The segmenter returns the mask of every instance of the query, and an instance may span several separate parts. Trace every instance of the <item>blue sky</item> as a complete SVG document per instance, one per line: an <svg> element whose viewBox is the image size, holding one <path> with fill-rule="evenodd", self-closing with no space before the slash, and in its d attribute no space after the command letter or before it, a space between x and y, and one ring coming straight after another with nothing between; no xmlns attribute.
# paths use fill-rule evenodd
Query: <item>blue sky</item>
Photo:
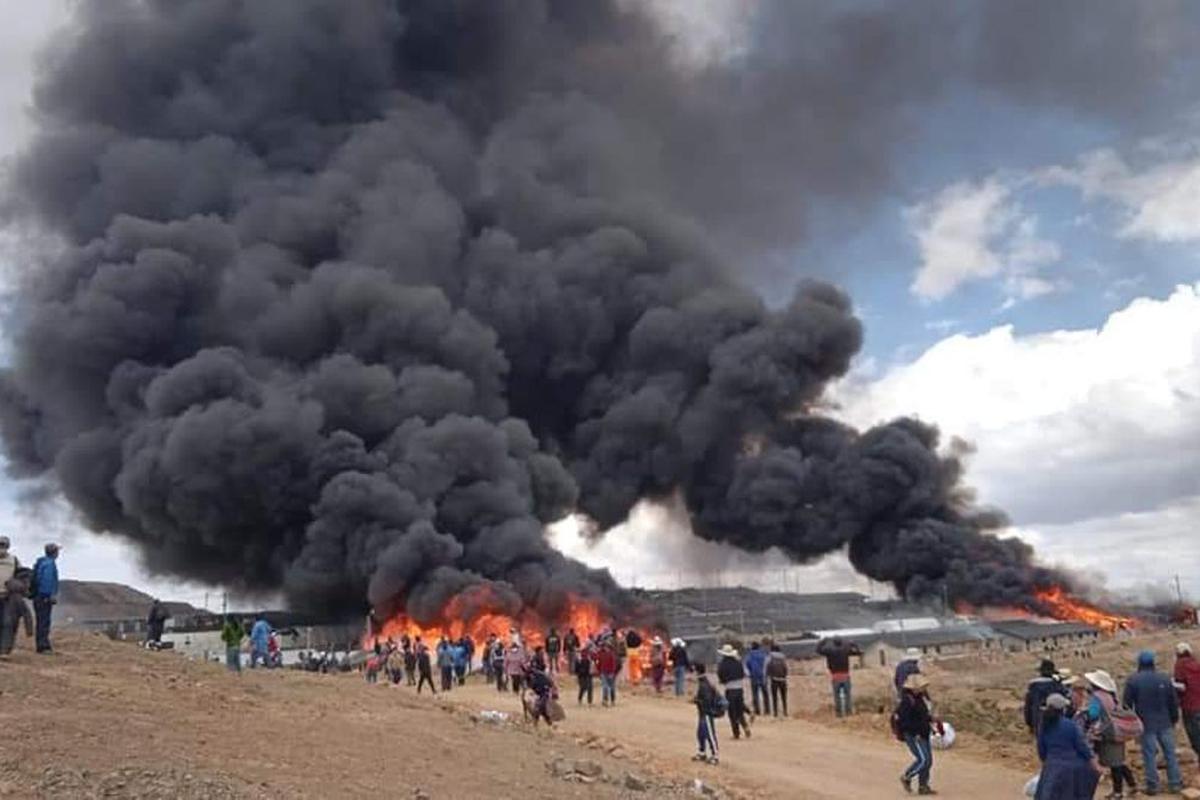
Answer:
<svg viewBox="0 0 1200 800"><path fill-rule="evenodd" d="M1045 558L1094 572L1115 588L1163 590L1178 570L1186 587L1200 594L1200 378L1200 129L1194 108L1181 107L1145 118L1084 117L1045 106L1034 109L963 87L951 91L915 119L887 190L863 208L825 207L816 214L812 235L758 286L767 298L781 299L780 285L816 273L836 280L852 294L867 327L866 345L851 375L830 393L846 418L863 425L903 413L916 413L976 445L967 476L984 500L1007 509L1017 533L1036 543ZM15 536L28 553L49 533L68 542L64 570L74 576L125 581L196 602L205 590L147 576L121 544L80 531L62 504L23 509L14 501L19 487L3 482ZM36 46L63 17L63 2L30 3L0 31L0 154L12 152L30 132L25 114ZM686 534L631 566L619 531L604 550L589 550L569 533L555 534L563 548L596 564L617 567L618 577L664 573L687 545ZM682 22L695 41L737 28L715 22L733 6L712 0ZM853 580L836 558L806 573L811 588L826 588ZM771 556L738 560L746 569L781 563ZM729 553L713 551L705 557L719 563ZM0 260L19 257L0 248Z"/></svg>

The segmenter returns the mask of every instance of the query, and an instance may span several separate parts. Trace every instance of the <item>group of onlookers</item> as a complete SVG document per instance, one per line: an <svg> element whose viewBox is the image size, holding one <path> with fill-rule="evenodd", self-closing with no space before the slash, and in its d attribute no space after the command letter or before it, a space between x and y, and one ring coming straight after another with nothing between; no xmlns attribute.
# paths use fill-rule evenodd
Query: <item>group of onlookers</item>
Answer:
<svg viewBox="0 0 1200 800"><path fill-rule="evenodd" d="M692 698L697 710L697 752L694 760L719 763L719 741L716 719L728 715L732 735L735 740L752 737L751 719L770 713L776 718L787 716L787 660L777 644L769 640L752 642L744 659L732 644L727 643L718 649L715 680L704 663L695 663L693 668L697 678L697 689ZM752 694L752 712L745 702L748 683ZM686 652L682 640L673 640Z"/></svg>
<svg viewBox="0 0 1200 800"><path fill-rule="evenodd" d="M247 628L239 618L233 615L227 615L221 630L221 639L226 649L226 666L230 671L241 672L241 655L243 643L248 637L249 641L250 668L255 668L261 664L263 667L274 668L282 666L282 652L278 634L271 626L263 614L259 613L255 617L253 623Z"/></svg>
<svg viewBox="0 0 1200 800"><path fill-rule="evenodd" d="M0 536L0 657L8 657L14 648L22 622L27 636L34 635L36 652L47 655L53 652L50 636L53 609L58 600L59 584L57 561L60 551L59 545L53 543L45 544L44 555L36 560L32 568L24 567L11 549L9 537ZM29 601L33 601L33 614L29 608Z"/></svg>
<svg viewBox="0 0 1200 800"><path fill-rule="evenodd" d="M1189 643L1177 643L1173 677L1157 670L1154 652L1146 650L1137 655L1137 671L1126 680L1123 692L1108 671L1096 670L1076 676L1044 659L1026 692L1025 722L1037 740L1038 754L1043 763L1035 795L1038 800L1077 800L1094 797L1103 770L1108 770L1113 787L1107 798L1133 796L1137 791L1136 779L1127 762L1127 744L1138 743L1145 777L1144 793L1151 796L1160 793L1159 756L1166 765L1167 789L1174 794L1183 788L1174 727L1182 721L1192 749L1200 756L1200 666Z"/></svg>

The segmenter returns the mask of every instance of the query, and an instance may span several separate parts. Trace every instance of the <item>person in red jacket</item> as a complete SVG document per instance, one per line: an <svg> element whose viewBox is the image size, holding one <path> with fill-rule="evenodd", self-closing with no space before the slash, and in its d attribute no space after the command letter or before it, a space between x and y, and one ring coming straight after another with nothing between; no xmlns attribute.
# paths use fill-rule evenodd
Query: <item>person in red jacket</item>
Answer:
<svg viewBox="0 0 1200 800"><path fill-rule="evenodd" d="M607 639L597 650L594 657L597 671L601 678L602 690L602 706L616 705L616 677L619 669L619 665L614 645L611 639Z"/></svg>
<svg viewBox="0 0 1200 800"><path fill-rule="evenodd" d="M1176 645L1176 660L1173 678L1175 683L1180 690L1180 707L1185 729L1192 748L1200 758L1200 663L1195 658L1190 644L1182 642Z"/></svg>

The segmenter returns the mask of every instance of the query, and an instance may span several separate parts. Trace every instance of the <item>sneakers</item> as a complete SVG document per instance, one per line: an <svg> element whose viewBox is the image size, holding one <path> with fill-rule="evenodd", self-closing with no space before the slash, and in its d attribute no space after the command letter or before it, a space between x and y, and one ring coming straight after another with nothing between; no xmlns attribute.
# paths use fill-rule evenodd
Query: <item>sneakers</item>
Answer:
<svg viewBox="0 0 1200 800"><path fill-rule="evenodd" d="M937 795L938 793L929 786L927 785L921 785L918 790L918 795Z"/></svg>
<svg viewBox="0 0 1200 800"><path fill-rule="evenodd" d="M714 755L708 759L708 763L715 766L719 764L719 758Z"/></svg>
<svg viewBox="0 0 1200 800"><path fill-rule="evenodd" d="M900 782L905 792L911 794L912 792L912 779L908 777L902 775L900 778Z"/></svg>
<svg viewBox="0 0 1200 800"><path fill-rule="evenodd" d="M695 754L692 758L693 761L704 762L708 760L708 758L705 753L702 752Z"/></svg>

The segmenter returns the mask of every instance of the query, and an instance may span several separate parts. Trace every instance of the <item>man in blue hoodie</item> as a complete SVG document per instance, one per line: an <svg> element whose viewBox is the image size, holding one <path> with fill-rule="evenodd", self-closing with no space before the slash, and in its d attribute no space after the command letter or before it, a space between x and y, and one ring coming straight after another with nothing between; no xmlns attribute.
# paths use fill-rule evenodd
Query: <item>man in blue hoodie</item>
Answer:
<svg viewBox="0 0 1200 800"><path fill-rule="evenodd" d="M766 677L766 665L768 654L766 650L761 647L759 642L753 642L747 655L745 665L751 683L753 715L760 716L765 708L769 713L770 705Z"/></svg>
<svg viewBox="0 0 1200 800"><path fill-rule="evenodd" d="M1127 680L1123 698L1124 705L1136 712L1144 725L1141 746L1146 779L1146 794L1158 794L1159 780L1157 768L1157 749L1161 747L1166 761L1169 790L1173 793L1182 791L1183 783L1177 756L1174 728L1179 719L1178 698L1170 677L1156 670L1154 653L1143 650L1138 657L1138 671Z"/></svg>
<svg viewBox="0 0 1200 800"><path fill-rule="evenodd" d="M259 613L250 631L251 649L250 665L253 670L261 659L263 666L269 666L269 660L268 655L271 629L269 624L262 613Z"/></svg>
<svg viewBox="0 0 1200 800"><path fill-rule="evenodd" d="M59 581L56 561L60 551L58 544L50 543L45 546L45 555L36 560L33 572L33 601L36 618L36 649L38 653L48 654L53 652L50 640L51 619L53 606L57 603L57 597L59 590Z"/></svg>

